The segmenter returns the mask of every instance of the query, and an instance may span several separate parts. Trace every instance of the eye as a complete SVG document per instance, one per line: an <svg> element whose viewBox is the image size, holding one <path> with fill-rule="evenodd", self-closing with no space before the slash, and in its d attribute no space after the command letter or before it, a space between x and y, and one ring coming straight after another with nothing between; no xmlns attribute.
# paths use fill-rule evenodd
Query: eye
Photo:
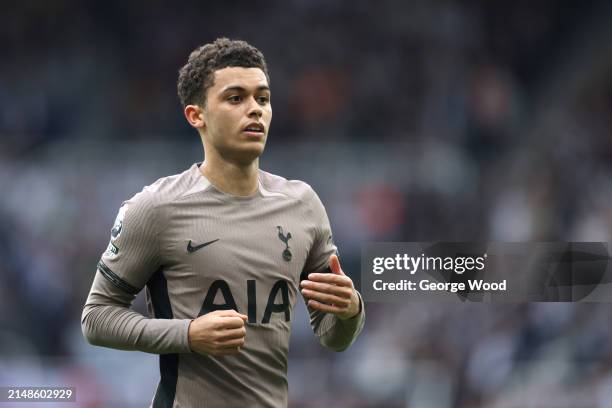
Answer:
<svg viewBox="0 0 612 408"><path fill-rule="evenodd" d="M263 105L268 103L270 99L268 96L259 96L257 99L259 103Z"/></svg>
<svg viewBox="0 0 612 408"><path fill-rule="evenodd" d="M231 96L230 96L226 99L231 103L238 103L242 101L242 97L239 95L233 95Z"/></svg>

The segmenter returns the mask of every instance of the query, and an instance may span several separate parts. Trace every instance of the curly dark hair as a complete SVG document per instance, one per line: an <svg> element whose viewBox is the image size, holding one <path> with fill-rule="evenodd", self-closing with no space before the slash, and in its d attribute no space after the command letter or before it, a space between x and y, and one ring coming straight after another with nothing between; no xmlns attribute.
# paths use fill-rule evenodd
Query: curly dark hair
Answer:
<svg viewBox="0 0 612 408"><path fill-rule="evenodd" d="M180 70L177 85L179 97L183 108L190 104L199 104L203 106L206 104L206 96L208 89L214 85L214 71L228 67L260 68L264 73L269 83L269 78L266 64L263 54L258 49L244 41L225 38L219 38L212 42L199 47L191 53L186 64Z"/></svg>

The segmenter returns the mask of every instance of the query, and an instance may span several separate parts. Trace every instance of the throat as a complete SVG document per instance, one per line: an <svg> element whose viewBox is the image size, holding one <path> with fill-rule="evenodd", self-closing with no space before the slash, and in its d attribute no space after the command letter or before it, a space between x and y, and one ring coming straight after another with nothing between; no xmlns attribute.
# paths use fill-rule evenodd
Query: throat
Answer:
<svg viewBox="0 0 612 408"><path fill-rule="evenodd" d="M200 167L200 171L208 180L216 188L222 192L230 195L247 197L253 195L258 189L259 184L258 179L258 165L253 165L245 168L234 166L213 166L205 161Z"/></svg>

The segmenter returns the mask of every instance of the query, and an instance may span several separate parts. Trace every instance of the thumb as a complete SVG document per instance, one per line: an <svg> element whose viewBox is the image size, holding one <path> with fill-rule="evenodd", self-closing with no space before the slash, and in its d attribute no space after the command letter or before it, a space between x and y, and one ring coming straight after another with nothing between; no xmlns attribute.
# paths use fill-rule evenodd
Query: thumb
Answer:
<svg viewBox="0 0 612 408"><path fill-rule="evenodd" d="M333 273L339 275L345 275L341 268L339 259L337 255L334 254L330 256L329 261L329 265L332 272Z"/></svg>

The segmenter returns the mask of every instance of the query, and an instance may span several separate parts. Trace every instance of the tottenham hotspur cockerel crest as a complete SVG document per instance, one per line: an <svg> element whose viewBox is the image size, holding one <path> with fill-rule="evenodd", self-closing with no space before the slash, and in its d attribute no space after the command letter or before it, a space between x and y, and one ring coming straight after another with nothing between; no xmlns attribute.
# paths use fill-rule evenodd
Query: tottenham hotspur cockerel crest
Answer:
<svg viewBox="0 0 612 408"><path fill-rule="evenodd" d="M291 233L289 232L285 235L281 226L277 226L279 239L284 243L285 243L286 247L282 253L282 256L285 261L290 262L292 258L292 253L291 253L288 241L292 238Z"/></svg>

